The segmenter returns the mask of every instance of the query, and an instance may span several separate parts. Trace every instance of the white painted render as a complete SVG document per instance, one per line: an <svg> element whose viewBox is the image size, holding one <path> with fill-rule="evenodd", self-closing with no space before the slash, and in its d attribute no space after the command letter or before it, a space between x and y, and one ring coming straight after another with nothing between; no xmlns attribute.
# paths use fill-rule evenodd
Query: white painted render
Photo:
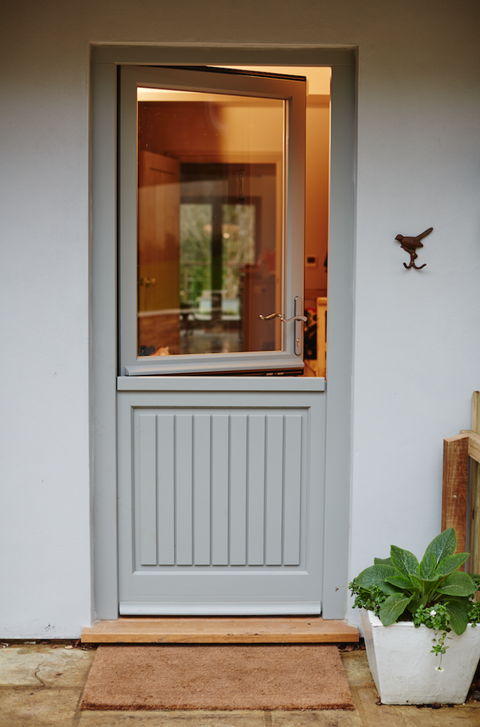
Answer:
<svg viewBox="0 0 480 727"><path fill-rule="evenodd" d="M181 0L85 0L77 2L19 0L3 8L0 29L0 247L0 303L2 368L0 410L0 638L76 637L92 619L90 499L89 339L89 43L155 44L316 45L359 48L355 322L350 568L352 576L378 556L386 556L391 541L419 554L440 528L442 439L470 426L471 391L480 388L480 142L480 6L476 0L296 0L193 1ZM416 234L433 225L418 262L428 264L422 273L402 268L407 256L394 240L396 234Z"/></svg>

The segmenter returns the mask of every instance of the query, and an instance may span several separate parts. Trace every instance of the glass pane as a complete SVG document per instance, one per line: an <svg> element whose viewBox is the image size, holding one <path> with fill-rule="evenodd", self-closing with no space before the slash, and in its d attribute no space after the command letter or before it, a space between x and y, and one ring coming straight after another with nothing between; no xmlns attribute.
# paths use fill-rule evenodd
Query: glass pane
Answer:
<svg viewBox="0 0 480 727"><path fill-rule="evenodd" d="M283 350L281 323L277 320L263 321L258 316L283 311L283 232L284 100L138 88L138 356L153 356Z"/></svg>

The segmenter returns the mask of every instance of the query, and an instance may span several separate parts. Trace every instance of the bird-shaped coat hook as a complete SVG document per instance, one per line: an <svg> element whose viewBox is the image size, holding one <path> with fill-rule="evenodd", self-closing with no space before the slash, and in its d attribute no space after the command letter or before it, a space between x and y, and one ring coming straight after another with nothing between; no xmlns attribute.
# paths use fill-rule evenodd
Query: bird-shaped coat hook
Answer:
<svg viewBox="0 0 480 727"><path fill-rule="evenodd" d="M406 269L414 268L418 270L423 268L427 265L416 266L415 261L418 257L416 250L424 246L421 240L431 233L433 230L433 226L419 235L415 237L398 234L395 239L401 243L401 248L405 250L410 256L410 264L402 263Z"/></svg>

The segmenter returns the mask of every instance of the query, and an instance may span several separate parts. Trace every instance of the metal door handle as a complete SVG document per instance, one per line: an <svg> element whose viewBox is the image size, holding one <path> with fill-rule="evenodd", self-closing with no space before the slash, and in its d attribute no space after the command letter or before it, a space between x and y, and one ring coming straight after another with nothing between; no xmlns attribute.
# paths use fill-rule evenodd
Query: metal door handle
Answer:
<svg viewBox="0 0 480 727"><path fill-rule="evenodd" d="M293 309L295 314L286 320L281 313L273 313L266 316L261 315L257 316L262 320L270 320L277 317L284 323L294 321L294 354L301 357L302 351L302 334L301 323L307 321L307 317L303 315L300 315L296 312L303 310L302 299L300 296L295 296Z"/></svg>
<svg viewBox="0 0 480 727"><path fill-rule="evenodd" d="M287 319L284 318L282 314L278 313L273 313L266 316L260 315L257 317L262 320L270 320L276 317L280 318L282 322L286 323L293 320L303 321L303 322L307 321L307 317L305 316L296 315Z"/></svg>

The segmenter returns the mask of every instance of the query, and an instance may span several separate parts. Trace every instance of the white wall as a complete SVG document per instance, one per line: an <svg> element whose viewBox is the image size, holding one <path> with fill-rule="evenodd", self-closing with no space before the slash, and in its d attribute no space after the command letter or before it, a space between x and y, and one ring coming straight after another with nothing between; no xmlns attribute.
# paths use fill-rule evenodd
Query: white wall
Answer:
<svg viewBox="0 0 480 727"><path fill-rule="evenodd" d="M391 541L419 553L440 527L442 438L469 426L470 395L480 384L480 318L478 272L480 268L480 207L477 200L480 177L480 45L478 41L480 7L476 0L364 0L262 0L196 2L183 0L85 0L81 2L18 0L3 9L0 30L0 134L1 356L1 505L0 637L75 637L91 618L88 350L88 42L155 43L314 44L359 46L358 162L354 408L351 575L370 563L374 554L385 555ZM403 270L406 255L394 240L396 233L416 234L430 226L435 228L419 258L428 265L422 273Z"/></svg>

